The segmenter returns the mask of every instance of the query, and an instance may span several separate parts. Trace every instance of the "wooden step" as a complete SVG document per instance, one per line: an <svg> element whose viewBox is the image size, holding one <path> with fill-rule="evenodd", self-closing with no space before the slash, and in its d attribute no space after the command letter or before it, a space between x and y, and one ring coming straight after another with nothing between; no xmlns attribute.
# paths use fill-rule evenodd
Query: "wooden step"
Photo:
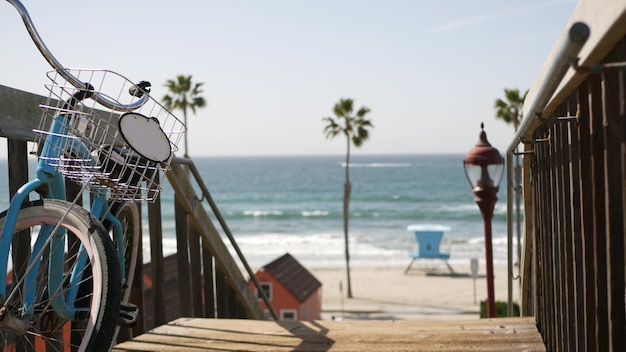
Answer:
<svg viewBox="0 0 626 352"><path fill-rule="evenodd" d="M112 351L300 351L477 351L546 351L544 344L532 317L451 321L383 321L379 320L286 322L247 320L219 319L180 318L117 346Z"/></svg>

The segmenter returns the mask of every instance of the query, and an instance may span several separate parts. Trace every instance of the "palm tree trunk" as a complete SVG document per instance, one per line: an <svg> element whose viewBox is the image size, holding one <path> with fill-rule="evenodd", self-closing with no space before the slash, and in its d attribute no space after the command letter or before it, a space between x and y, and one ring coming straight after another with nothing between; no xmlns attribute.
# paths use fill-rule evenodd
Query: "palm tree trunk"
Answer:
<svg viewBox="0 0 626 352"><path fill-rule="evenodd" d="M347 284L347 297L352 298L351 282L350 273L350 267L349 263L350 259L349 246L349 205L351 190L351 184L349 180L350 147L350 140L348 136L348 138L345 171L344 197L343 206L344 233L345 253L346 262Z"/></svg>
<svg viewBox="0 0 626 352"><path fill-rule="evenodd" d="M349 201L351 190L351 183L344 183L344 200L343 204L344 228L345 255L346 261L347 285L347 297L352 298L351 282L350 273L350 267L349 263L350 259L349 246L348 223L349 219Z"/></svg>
<svg viewBox="0 0 626 352"><path fill-rule="evenodd" d="M185 127L184 138L184 158L188 158L189 157L188 152L188 132L187 117L187 113L186 109L184 110L183 111L183 116L184 120L183 122L186 128Z"/></svg>

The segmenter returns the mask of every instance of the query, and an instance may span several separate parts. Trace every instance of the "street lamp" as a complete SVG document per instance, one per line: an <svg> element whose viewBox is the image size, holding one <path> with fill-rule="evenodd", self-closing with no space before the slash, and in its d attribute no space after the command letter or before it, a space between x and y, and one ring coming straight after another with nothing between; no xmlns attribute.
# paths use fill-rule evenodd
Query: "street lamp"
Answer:
<svg viewBox="0 0 626 352"><path fill-rule="evenodd" d="M486 258L487 300L487 314L489 318L495 317L494 285L492 249L492 229L491 225L493 216L494 207L497 200L497 195L498 189L503 173L504 160L497 149L493 148L487 139L483 123L481 123L481 130L477 144L468 153L464 161L465 172L475 197L475 201L479 207L483 218L484 228Z"/></svg>

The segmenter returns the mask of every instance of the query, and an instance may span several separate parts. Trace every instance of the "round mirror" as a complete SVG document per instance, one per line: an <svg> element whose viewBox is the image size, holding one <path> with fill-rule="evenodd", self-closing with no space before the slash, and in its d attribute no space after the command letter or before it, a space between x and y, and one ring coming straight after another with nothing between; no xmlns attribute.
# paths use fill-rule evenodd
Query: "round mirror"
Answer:
<svg viewBox="0 0 626 352"><path fill-rule="evenodd" d="M171 152L169 139L161 128L156 118L149 118L138 113L130 112L122 115L119 120L119 129L126 142L139 154L145 158L155 162L163 162L169 159Z"/></svg>

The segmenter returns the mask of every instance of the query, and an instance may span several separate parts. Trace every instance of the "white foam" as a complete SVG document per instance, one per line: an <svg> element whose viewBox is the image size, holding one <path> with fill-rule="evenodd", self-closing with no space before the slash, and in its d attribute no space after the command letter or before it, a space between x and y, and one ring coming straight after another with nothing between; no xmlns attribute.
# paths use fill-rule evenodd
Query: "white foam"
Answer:
<svg viewBox="0 0 626 352"><path fill-rule="evenodd" d="M304 217L313 217L328 216L329 214L329 212L328 211L318 210L315 210L311 211L302 211L301 214Z"/></svg>
<svg viewBox="0 0 626 352"><path fill-rule="evenodd" d="M270 216L279 216L284 214L283 211L275 210L247 210L243 211L243 214L247 216L259 217Z"/></svg>

